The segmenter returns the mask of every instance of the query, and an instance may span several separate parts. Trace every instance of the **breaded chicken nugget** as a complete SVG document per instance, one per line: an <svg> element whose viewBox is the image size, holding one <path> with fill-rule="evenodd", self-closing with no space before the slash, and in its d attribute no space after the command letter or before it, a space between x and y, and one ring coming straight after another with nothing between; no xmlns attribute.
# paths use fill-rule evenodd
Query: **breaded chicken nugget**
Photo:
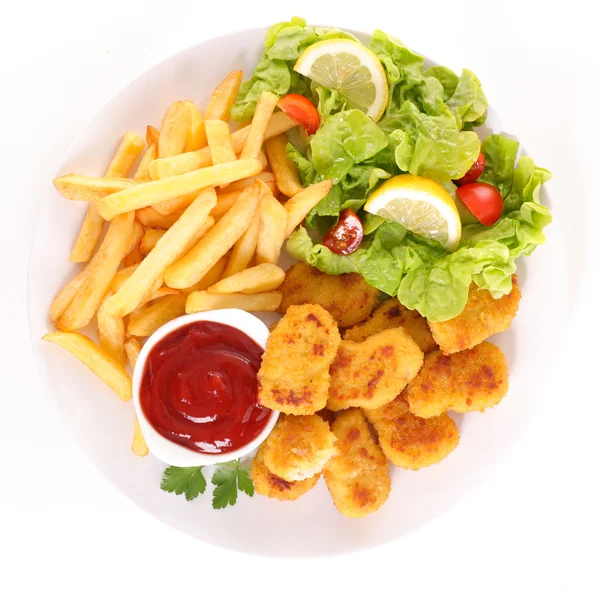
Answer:
<svg viewBox="0 0 600 600"><path fill-rule="evenodd" d="M333 431L338 440L336 445L340 453L328 462L323 472L327 486L337 509L347 517L362 517L378 510L384 503L390 494L391 486L388 463L380 448L372 439L367 422L359 409L350 409L338 415L333 425Z"/></svg>
<svg viewBox="0 0 600 600"><path fill-rule="evenodd" d="M374 335L359 343L348 341L341 341L337 355L331 367L331 383L327 405L329 409L336 411L352 407L375 409L393 400L417 374L423 364L423 354L418 346L402 327L392 328Z"/></svg>
<svg viewBox="0 0 600 600"><path fill-rule="evenodd" d="M380 292L366 283L361 275L354 273L339 275L328 275L302 262L297 262L288 269L285 279L279 290L283 295L283 299L278 311L284 314L290 305L313 304L318 304L327 310L337 322L339 327L348 327L364 320L369 316L377 304Z"/></svg>
<svg viewBox="0 0 600 600"><path fill-rule="evenodd" d="M324 466L330 458L336 454L335 444L336 438L326 421L316 415L296 416L282 415L264 444L264 450L263 457L265 465L270 472L289 482L307 479L321 472Z"/></svg>
<svg viewBox="0 0 600 600"><path fill-rule="evenodd" d="M498 299L494 299L489 291L480 289L473 284L470 289L468 301L462 313L452 319L441 322L429 322L429 326L434 339L445 354L450 354L472 348L492 335L506 330L510 325L518 309L521 294L517 278L513 275L513 286L510 293Z"/></svg>
<svg viewBox="0 0 600 600"><path fill-rule="evenodd" d="M454 450L458 444L460 435L457 426L451 417L446 413L426 420L410 413L408 404L402 394L393 401L375 410L364 410L365 414L368 420L373 426L378 435L379 443L384 454L394 465L407 469L417 470L440 462Z"/></svg>
<svg viewBox="0 0 600 600"><path fill-rule="evenodd" d="M508 391L508 369L505 357L498 347L488 342L484 342L471 349L445 356L441 351L435 351L426 356L422 369L409 385L403 397L409 404L410 410L413 414L425 418L435 417L449 410L453 410L461 413L475 411L481 412L498 404Z"/></svg>
<svg viewBox="0 0 600 600"><path fill-rule="evenodd" d="M308 479L300 481L289 482L275 475L268 470L264 463L264 446L261 446L253 460L251 471L251 476L254 486L255 493L283 501L291 501L295 500L313 488L319 481L320 473Z"/></svg>
<svg viewBox="0 0 600 600"><path fill-rule="evenodd" d="M258 392L260 405L289 414L301 415L312 414L326 406L330 381L329 368L335 357L341 338L336 323L328 312L318 305L291 306L268 338L266 348L258 375Z"/></svg>
<svg viewBox="0 0 600 600"><path fill-rule="evenodd" d="M423 353L431 352L436 348L436 344L429 329L426 319L415 310L410 310L401 305L397 298L390 298L381 304L367 321L345 331L342 339L357 342L362 342L370 336L385 330L402 326L417 344Z"/></svg>

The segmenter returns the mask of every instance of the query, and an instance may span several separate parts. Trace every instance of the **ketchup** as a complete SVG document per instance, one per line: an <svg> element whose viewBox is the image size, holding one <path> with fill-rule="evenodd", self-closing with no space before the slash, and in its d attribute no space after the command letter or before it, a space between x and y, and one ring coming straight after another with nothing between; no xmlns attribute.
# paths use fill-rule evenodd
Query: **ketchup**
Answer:
<svg viewBox="0 0 600 600"><path fill-rule="evenodd" d="M158 433L170 440L200 453L223 453L238 449L257 437L267 424L271 411L259 405L257 390L257 373L260 366L263 349L244 333L232 326L205 321L192 323L173 331L153 347L144 366L140 394L141 407L147 419Z"/></svg>

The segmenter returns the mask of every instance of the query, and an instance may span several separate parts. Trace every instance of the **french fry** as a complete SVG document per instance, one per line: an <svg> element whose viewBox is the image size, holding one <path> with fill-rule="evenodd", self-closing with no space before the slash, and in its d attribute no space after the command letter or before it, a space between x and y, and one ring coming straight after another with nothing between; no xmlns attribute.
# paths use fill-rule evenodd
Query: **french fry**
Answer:
<svg viewBox="0 0 600 600"><path fill-rule="evenodd" d="M114 318L107 313L104 308L106 299L113 295L109 290L106 296L105 300L100 306L97 313L98 334L100 347L116 360L123 368L127 362L124 345L125 341L125 326L122 318Z"/></svg>
<svg viewBox="0 0 600 600"><path fill-rule="evenodd" d="M138 357L141 351L141 344L137 339L133 338L127 338L124 344L126 355L132 370L134 369L137 362Z"/></svg>
<svg viewBox="0 0 600 600"><path fill-rule="evenodd" d="M209 148L203 148L194 152L189 152L176 156L155 160L150 166L150 172L152 180L158 180L203 168L211 165L211 157ZM275 112L271 118L268 125L263 139L268 140L299 125L283 112ZM231 134L231 142L236 155L242 152L250 131L250 125Z"/></svg>
<svg viewBox="0 0 600 600"><path fill-rule="evenodd" d="M277 187L285 196L292 197L304 189L300 181L296 165L288 157L286 151L288 140L285 133L265 141L265 149L271 168L273 171Z"/></svg>
<svg viewBox="0 0 600 600"><path fill-rule="evenodd" d="M207 188L201 192L180 218L165 234L114 296L107 301L106 310L115 317L122 317L134 310L155 281L186 247L187 243L202 229L204 234L208 223L210 226L209 213L216 203L216 194L213 188Z"/></svg>
<svg viewBox="0 0 600 600"><path fill-rule="evenodd" d="M211 156L212 165L215 165L236 160L236 154L232 146L229 125L225 121L211 120L206 120L205 125L206 135Z"/></svg>
<svg viewBox="0 0 600 600"><path fill-rule="evenodd" d="M261 147L258 158L261 163L263 170L264 171L269 169L269 164L267 156L264 150Z"/></svg>
<svg viewBox="0 0 600 600"><path fill-rule="evenodd" d="M261 198L259 206L260 224L257 238L256 257L257 266L264 263L278 264L281 251L285 238L288 216L286 209L269 193L265 193Z"/></svg>
<svg viewBox="0 0 600 600"><path fill-rule="evenodd" d="M310 210L320 202L330 192L332 185L331 179L313 184L289 199L284 205L288 214L288 218L285 236L288 237L303 220Z"/></svg>
<svg viewBox="0 0 600 600"><path fill-rule="evenodd" d="M169 296L179 294L182 290L177 290L164 286L161 282L161 286L159 287L148 296L148 300L142 299L139 306L137 308L144 306L147 302L151 302Z"/></svg>
<svg viewBox="0 0 600 600"><path fill-rule="evenodd" d="M150 206L161 201L185 195L211 186L215 186L258 174L261 170L260 161L253 159L238 160L213 166L165 179L140 184L133 189L124 190L106 197L97 202L98 212L108 221L118 214Z"/></svg>
<svg viewBox="0 0 600 600"><path fill-rule="evenodd" d="M145 441L138 418L136 418L133 437L131 447L132 452L138 456L142 457L148 455L149 449Z"/></svg>
<svg viewBox="0 0 600 600"><path fill-rule="evenodd" d="M183 101L176 101L169 106L162 120L158 144L158 156L161 158L172 156L183 153L188 133L191 127L191 115L188 107Z"/></svg>
<svg viewBox="0 0 600 600"><path fill-rule="evenodd" d="M179 293L179 294L166 296L145 308L139 313L130 317L127 329L129 335L141 337L147 337L151 335L160 327L169 321L184 314L185 315L186 295Z"/></svg>
<svg viewBox="0 0 600 600"><path fill-rule="evenodd" d="M58 192L64 197L70 200L89 202L95 202L108 195L137 186L139 182L132 179L124 178L113 178L93 177L75 174L68 174L54 179L53 182Z"/></svg>
<svg viewBox="0 0 600 600"><path fill-rule="evenodd" d="M283 282L285 278L285 271L276 265L268 263L249 268L225 278L208 288L207 292L223 294L234 293L254 294L276 290Z"/></svg>
<svg viewBox="0 0 600 600"><path fill-rule="evenodd" d="M259 98L250 128L247 139L240 156L241 159L251 159L249 158L259 159L265 137L266 130L275 108L278 102L278 97L274 94L270 92L262 92Z"/></svg>
<svg viewBox="0 0 600 600"><path fill-rule="evenodd" d="M222 277L227 278L246 269L252 260L256 250L258 239L260 223L260 213L257 209L247 229L234 246L232 253Z"/></svg>
<svg viewBox="0 0 600 600"><path fill-rule="evenodd" d="M217 120L228 121L231 107L235 101L242 81L243 71L233 71L214 89L205 114L205 120Z"/></svg>
<svg viewBox="0 0 600 600"><path fill-rule="evenodd" d="M129 277L134 273L138 265L133 265L128 267L123 268L118 271L113 278L110 285L110 290L113 294L116 293Z"/></svg>
<svg viewBox="0 0 600 600"><path fill-rule="evenodd" d="M83 284L91 267L89 262L79 272L62 290L57 293L52 302L50 308L50 318L55 324L65 311Z"/></svg>
<svg viewBox="0 0 600 600"><path fill-rule="evenodd" d="M165 272L165 281L168 286L177 289L187 288L195 284L214 266L216 262L230 250L247 228L257 208L260 190L258 184L254 184L241 192L239 197L234 205L221 219L191 250L168 267Z"/></svg>
<svg viewBox="0 0 600 600"><path fill-rule="evenodd" d="M217 221L221 219L233 206L237 201L241 193L241 190L233 191L228 191L226 192L219 192L217 196L217 204L211 212L211 216Z"/></svg>
<svg viewBox="0 0 600 600"><path fill-rule="evenodd" d="M206 146L207 145L207 141L204 124L204 117L196 105L190 100L184 101L190 112L190 127L188 131L184 148L184 152L195 151Z"/></svg>
<svg viewBox="0 0 600 600"><path fill-rule="evenodd" d="M148 125L146 128L146 133L145 137L147 146L150 147L153 145L158 145L159 140L160 136L160 132L155 126Z"/></svg>
<svg viewBox="0 0 600 600"><path fill-rule="evenodd" d="M163 215L169 215L176 212L180 212L190 205L197 195L197 191L193 193L178 197L154 204L152 208L157 212Z"/></svg>
<svg viewBox="0 0 600 600"><path fill-rule="evenodd" d="M69 261L74 262L88 262L95 249L101 234L104 221L97 211L95 205L91 203L88 207L87 213L70 256ZM126 177L129 171L145 147L143 140L136 133L126 132L123 137L105 173L105 178Z"/></svg>
<svg viewBox="0 0 600 600"><path fill-rule="evenodd" d="M126 255L134 251L136 247L138 247L144 235L144 228L142 224L137 221L134 221L132 235L128 247L126 251Z"/></svg>
<svg viewBox="0 0 600 600"><path fill-rule="evenodd" d="M161 214L154 209L153 207L149 206L136 211L136 218L146 227L157 229L169 229L180 217L183 213L183 209L173 213L166 215ZM198 196L195 194L194 198Z"/></svg>
<svg viewBox="0 0 600 600"><path fill-rule="evenodd" d="M147 148L143 155L137 170L134 175L134 179L142 181L150 180L149 165L156 159L158 155L157 144L153 144Z"/></svg>
<svg viewBox="0 0 600 600"><path fill-rule="evenodd" d="M129 401L132 396L132 385L131 378L125 369L107 353L86 336L78 333L56 332L49 332L42 339L59 345L66 349L85 365L106 384L114 390L123 401Z"/></svg>
<svg viewBox="0 0 600 600"><path fill-rule="evenodd" d="M258 180L260 180L267 184L274 194L277 190L274 174L268 171L264 171L255 176L243 179L230 183L227 189L227 192L241 190L250 185L254 183Z"/></svg>
<svg viewBox="0 0 600 600"><path fill-rule="evenodd" d="M200 312L210 310L229 308L236 308L250 312L269 312L276 311L281 303L282 299L281 292L274 291L251 295L234 293L232 294L215 294L205 291L196 291L189 294L186 304L186 313Z"/></svg>
<svg viewBox="0 0 600 600"><path fill-rule="evenodd" d="M181 290L184 294L188 294L193 291L200 291L207 290L212 285L218 282L222 277L226 267L229 257L225 254L218 262L194 285L188 288Z"/></svg>
<svg viewBox="0 0 600 600"><path fill-rule="evenodd" d="M57 327L64 331L71 331L85 327L93 317L103 300L107 292L120 264L124 257L132 235L134 218L133 213L128 213L115 218L111 223L101 245L91 261L90 268L84 281L77 293L68 307L57 321Z"/></svg>
<svg viewBox="0 0 600 600"><path fill-rule="evenodd" d="M139 242L131 252L126 255L124 259L124 263L125 267L137 266L143 260L144 256L141 252Z"/></svg>
<svg viewBox="0 0 600 600"><path fill-rule="evenodd" d="M155 246L158 241L164 234L166 230L156 229L150 229L145 232L140 244L140 251L145 255L149 253Z"/></svg>

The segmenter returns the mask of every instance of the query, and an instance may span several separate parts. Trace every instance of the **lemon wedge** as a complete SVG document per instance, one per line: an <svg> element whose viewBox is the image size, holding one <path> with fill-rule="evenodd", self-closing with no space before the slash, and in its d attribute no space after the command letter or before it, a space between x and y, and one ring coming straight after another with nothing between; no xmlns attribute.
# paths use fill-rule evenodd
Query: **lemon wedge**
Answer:
<svg viewBox="0 0 600 600"><path fill-rule="evenodd" d="M328 88L337 90L355 107L359 108L376 121L383 115L388 101L388 85L385 72L377 56L370 50L357 41L344 39L333 39L315 43L308 47L299 57L294 67L297 72Z"/></svg>
<svg viewBox="0 0 600 600"><path fill-rule="evenodd" d="M453 199L447 190L433 180L418 176L406 174L394 177L388 180L371 195L365 205L364 210L372 214L400 223L410 231L420 236L438 241L447 251L452 252L458 247L461 237L461 219Z"/></svg>

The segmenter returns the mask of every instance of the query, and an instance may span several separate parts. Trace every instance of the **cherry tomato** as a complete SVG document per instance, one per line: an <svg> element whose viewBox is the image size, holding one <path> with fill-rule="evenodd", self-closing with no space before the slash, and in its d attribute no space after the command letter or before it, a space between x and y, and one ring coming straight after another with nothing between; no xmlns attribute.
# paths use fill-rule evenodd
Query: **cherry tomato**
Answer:
<svg viewBox="0 0 600 600"><path fill-rule="evenodd" d="M482 224L488 226L492 225L499 219L502 214L503 208L503 199L498 189L491 185L483 182L477 182L464 185L457 189L457 194L472 213Z"/></svg>
<svg viewBox="0 0 600 600"><path fill-rule="evenodd" d="M348 255L355 251L359 246L362 241L364 233L362 224L356 213L350 209L345 209L340 214L338 223L328 231L323 240L323 244L335 254Z"/></svg>
<svg viewBox="0 0 600 600"><path fill-rule="evenodd" d="M315 133L319 127L320 121L319 115L314 105L305 97L299 94L288 94L279 100L278 104L282 111L304 128L307 134L311 135Z"/></svg>
<svg viewBox="0 0 600 600"><path fill-rule="evenodd" d="M477 159L463 177L453 182L458 186L461 186L467 184L475 182L482 174L484 170L486 162L484 154L480 153Z"/></svg>

